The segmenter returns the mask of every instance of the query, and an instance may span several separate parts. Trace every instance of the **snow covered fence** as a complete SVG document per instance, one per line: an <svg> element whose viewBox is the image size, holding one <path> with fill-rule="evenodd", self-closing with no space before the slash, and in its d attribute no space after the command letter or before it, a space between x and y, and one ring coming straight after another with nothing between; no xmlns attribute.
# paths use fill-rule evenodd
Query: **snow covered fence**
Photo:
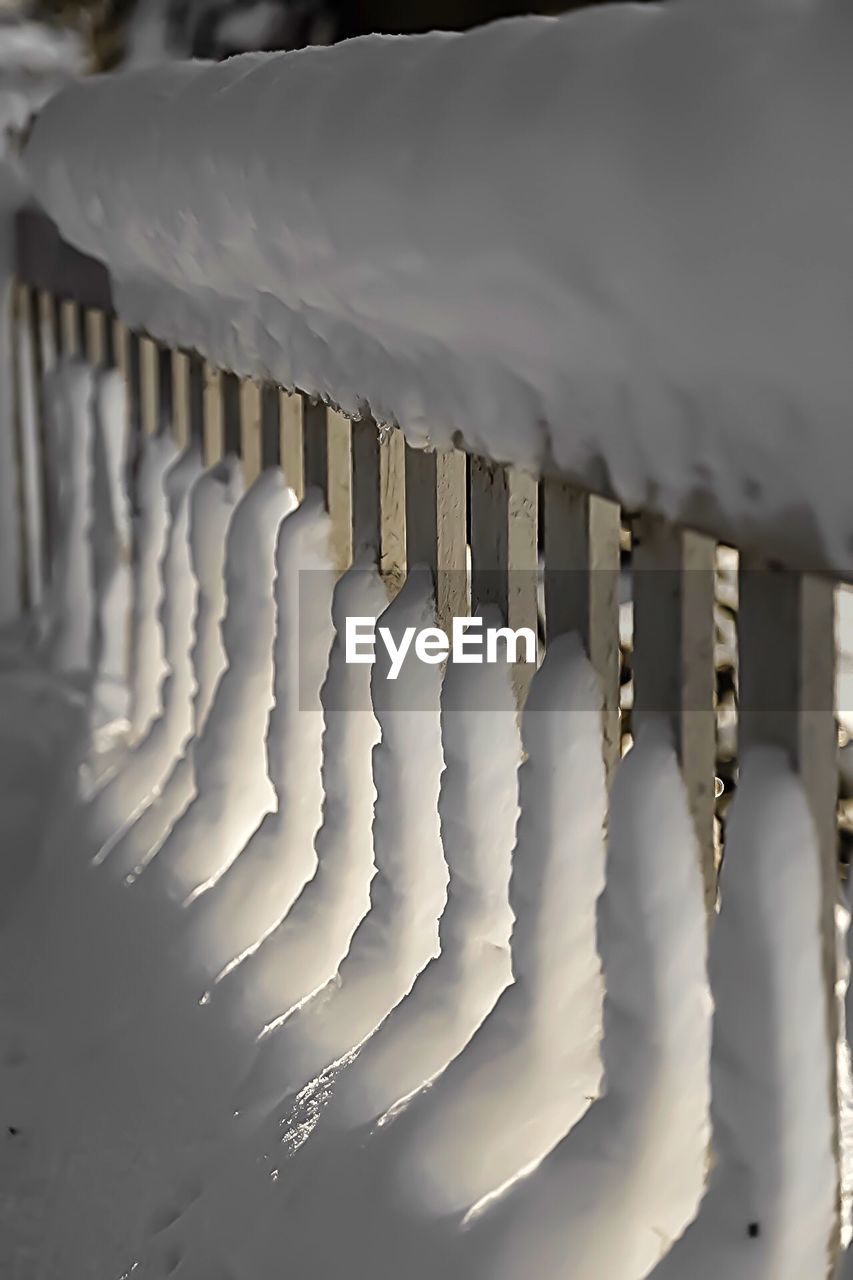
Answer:
<svg viewBox="0 0 853 1280"><path fill-rule="evenodd" d="M730 46L701 25L699 4L638 17L597 17L570 24L511 24L480 37L366 44L287 59L249 58L222 68L186 67L74 89L38 124L30 157L40 193L75 243L109 262L119 312L138 327L131 332L92 291L74 290L56 260L53 279L22 257L18 293L20 459L32 590L52 534L32 478L46 459L39 381L59 351L120 369L127 383L129 423L135 443L169 425L179 444L200 441L207 464L238 453L247 485L266 469L281 467L296 498L319 488L331 522L334 566L374 565L392 595L419 565L431 570L439 624L482 607L495 608L512 627L533 626L545 651L559 638L576 632L601 688L605 775L611 778L622 751L662 715L669 724L684 782L711 916L717 895L723 811L716 812L715 567L718 539L742 544L739 581L739 751L781 748L808 801L819 863L826 1043L837 1043L835 908L838 896L836 727L833 701L835 581L802 568L843 564L846 531L835 486L802 473L802 437L787 434L784 460L774 456L778 431L735 448L725 442L735 405L714 380L740 330L726 324L746 295L769 313L765 257L750 237L727 257L705 324L684 335L703 282L659 259L658 231L634 283L646 314L653 311L644 270L656 261L679 324L654 335L665 368L677 357L693 378L661 389L594 314L587 293L607 297L613 246L633 239L619 224L598 243L596 202L581 204L578 252L601 270L573 280L571 252L559 262L575 283L560 297L553 261L536 256L535 288L529 278L531 242L512 239L528 222L528 182L523 217L515 218L504 171L543 120L512 127L498 167L475 165L487 95L449 161L438 147L430 195L467 192L466 173L480 183L470 219L457 199L450 225L463 227L462 252L443 255L438 241L409 244L403 226L422 226L439 239L445 223L416 182L406 192L393 165L395 111L369 110L370 142L346 85L400 57L388 90L413 83L427 94L431 76L417 74L421 56L471 94L469 50L516 60L526 73L560 50L601 58L611 75L641 54L639 78L658 67L654 31L668 35L693 68L701 35L727 67L762 29L757 17ZM773 424L788 395L828 432L845 385L836 366L819 368L814 350L796 387L795 333L788 330L754 385L740 364L739 422L759 405L762 424ZM330 91L329 136L339 129L360 169L337 175L369 203L371 243L353 245L341 190L313 166L311 147L290 129L282 104L303 95L300 129L314 93ZM205 240L205 185L196 186L185 148L202 137L239 173L230 214ZM240 129L206 133L211 105L253 102L277 106L252 118L276 155L244 168L246 134ZM627 116L614 109L595 140L619 179L610 207L637 227L622 168ZM257 198L289 232L288 245L255 242ZM137 135L116 140L109 128L125 93L133 97ZM642 185L643 227L682 233L659 219L661 191ZM750 150L724 214L755 193ZM634 631L620 646L620 591L630 578ZM405 196L416 202L391 235L380 217ZM808 29L816 57L849 29ZM73 128L97 161L72 174ZM650 440L632 416L670 422L674 435ZM771 52L790 79L789 30L783 26ZM825 1099L829 1117L837 1117L835 1067L825 1067ZM584 117L572 95L551 102L561 119ZM156 183L145 165L154 156L180 183ZM558 418L576 416L584 422L584 439L557 430ZM558 141L546 130L538 137L551 174ZM706 96L693 103L698 120L717 92L696 73ZM532 671L519 665L514 690L523 703ZM358 421L311 397L318 394L362 415ZM482 88L505 94L506 63L500 73ZM836 398L813 398L821 372ZM570 133L571 154L583 157L585 136ZM707 228L691 205L690 236ZM378 427L366 408L406 429ZM565 201L537 201L562 219ZM814 340L811 345L828 361L837 348ZM102 150L93 147L93 131L106 121ZM451 446L458 425L471 451ZM496 272L494 254L520 271ZM819 296L837 296L818 272ZM646 125L661 126L650 98ZM543 108L531 89L524 110ZM138 108L159 93L155 113ZM162 145L183 120L173 148ZM697 414L703 430L684 433Z"/></svg>

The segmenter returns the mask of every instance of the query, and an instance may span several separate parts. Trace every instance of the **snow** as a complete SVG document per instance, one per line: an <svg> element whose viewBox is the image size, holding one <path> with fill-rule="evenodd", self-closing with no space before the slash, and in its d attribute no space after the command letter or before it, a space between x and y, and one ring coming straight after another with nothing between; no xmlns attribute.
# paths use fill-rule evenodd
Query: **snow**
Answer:
<svg viewBox="0 0 853 1280"><path fill-rule="evenodd" d="M116 773L92 798L86 818L88 833L98 862L108 855L114 840L160 790L178 755L184 750L192 733L194 680L191 659L196 593L195 579L191 571L188 534L190 494L202 471L199 450L193 446L176 458L162 479L168 522L162 565L162 606L160 611L165 670L160 697L162 708L142 738L135 742Z"/></svg>
<svg viewBox="0 0 853 1280"><path fill-rule="evenodd" d="M209 889L229 867L266 814L275 807L275 792L267 773L265 745L268 718L273 702L273 664L275 547L280 523L297 505L279 470L271 469L261 473L236 507L228 529L225 568L227 606L222 625L222 639L228 660L203 729L195 744L196 795L145 871L144 878L176 901L185 903Z"/></svg>
<svg viewBox="0 0 853 1280"><path fill-rule="evenodd" d="M118 371L110 370L98 375L92 405L95 425L94 482L94 518L92 534L96 606L93 704L99 716L114 733L118 729L128 732L129 620L131 593L131 519L126 487L130 443L127 395L124 382Z"/></svg>
<svg viewBox="0 0 853 1280"><path fill-rule="evenodd" d="M108 868L118 877L132 882L156 854L177 820L185 811L196 794L194 757L196 740L202 734L219 679L227 663L221 639L221 625L226 606L224 572L226 530L234 508L242 492L242 473L238 459L229 456L203 474L191 489L189 540L193 576L197 584L197 603L191 659L195 689L193 711L193 735L156 794L137 819L108 850Z"/></svg>
<svg viewBox="0 0 853 1280"><path fill-rule="evenodd" d="M654 1274L655 1280L697 1280L729 1274L747 1280L798 1280L805 1275L824 1275L835 1215L836 1176L832 1156L832 1118L825 1102L831 1070L820 926L822 894L818 845L805 797L782 753L760 748L745 757L728 824L728 846L721 884L721 911L712 939L711 974L716 1004L712 1061L714 1169L697 1221ZM749 1236L752 1222L759 1234Z"/></svg>
<svg viewBox="0 0 853 1280"><path fill-rule="evenodd" d="M628 506L722 524L746 538L772 535L796 553L848 570L850 545L848 421L853 395L849 351L850 278L844 270L853 204L846 154L853 99L847 68L853 40L853 13L842 3L720 5L716 0L674 4L603 6L553 19L532 17L501 22L469 33L362 39L284 54L247 54L220 65L190 63L94 80L65 89L39 114L24 163L38 198L73 243L109 263L123 318L173 344L193 345L217 363L328 397L350 415L369 407L377 421L398 421L410 437L447 443L458 434L471 449L535 469L554 464L592 485L609 485Z"/></svg>
<svg viewBox="0 0 853 1280"><path fill-rule="evenodd" d="M165 475L178 456L177 447L171 437L166 434L146 437L143 441L136 482L136 551L137 561L131 618L131 654L130 720L132 740L142 740L162 709L162 687L167 671L160 614L163 585L161 566L168 530L168 507L164 484Z"/></svg>

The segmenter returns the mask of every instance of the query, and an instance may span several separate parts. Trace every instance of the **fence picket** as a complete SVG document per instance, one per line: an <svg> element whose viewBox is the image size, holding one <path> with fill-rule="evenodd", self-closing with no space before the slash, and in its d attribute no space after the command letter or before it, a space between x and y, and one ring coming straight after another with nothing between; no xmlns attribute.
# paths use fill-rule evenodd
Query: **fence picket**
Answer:
<svg viewBox="0 0 853 1280"><path fill-rule="evenodd" d="M191 438L190 379L190 361L187 352L175 349L171 354L171 422L173 434L180 449L187 448Z"/></svg>
<svg viewBox="0 0 853 1280"><path fill-rule="evenodd" d="M541 491L544 558L545 640L576 631L599 678L603 699L604 756L607 775L610 779L620 756L619 680L620 676L619 628L620 515L617 504L583 492L561 480L549 478L543 481Z"/></svg>
<svg viewBox="0 0 853 1280"><path fill-rule="evenodd" d="M663 715L671 726L699 842L708 909L712 911L716 898L716 860L714 820L716 739L714 651L714 583L715 543L706 537L679 528L658 517L642 516L635 522L633 570L634 627L634 725L638 728L645 716Z"/></svg>
<svg viewBox="0 0 853 1280"><path fill-rule="evenodd" d="M15 340L15 358L13 367L15 416L17 444L17 480L21 557L21 594L26 606L34 610L41 604L44 592L44 542L42 477L39 439L37 377L35 357L32 294L29 286L19 284L12 292L11 302Z"/></svg>
<svg viewBox="0 0 853 1280"><path fill-rule="evenodd" d="M85 346L85 357L91 365L100 368L106 367L108 360L107 320L105 312L92 308L87 308L84 314Z"/></svg>
<svg viewBox="0 0 853 1280"><path fill-rule="evenodd" d="M342 415L328 408L326 427L327 449L327 485L326 496L328 508L332 521L332 552L335 566L340 573L344 571L351 565L353 552L352 461L352 423Z"/></svg>
<svg viewBox="0 0 853 1280"><path fill-rule="evenodd" d="M159 431L161 419L160 410L160 385L159 354L155 341L142 334L139 338L139 378L140 424L143 435L155 435Z"/></svg>
<svg viewBox="0 0 853 1280"><path fill-rule="evenodd" d="M204 371L203 402L203 427L204 459L206 466L212 466L224 456L224 420L222 386L222 376L219 369L205 362L203 367Z"/></svg>
<svg viewBox="0 0 853 1280"><path fill-rule="evenodd" d="M470 462L471 608L496 605L509 626L530 628L535 636L538 632L538 502L536 481L526 472L474 456ZM514 675L516 690L521 703L536 666L517 662Z"/></svg>

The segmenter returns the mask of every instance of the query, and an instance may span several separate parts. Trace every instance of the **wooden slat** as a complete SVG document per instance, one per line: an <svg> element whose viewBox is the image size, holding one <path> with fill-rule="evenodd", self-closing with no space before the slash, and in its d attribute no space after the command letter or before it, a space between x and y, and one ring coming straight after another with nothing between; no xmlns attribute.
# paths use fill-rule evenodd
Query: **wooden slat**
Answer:
<svg viewBox="0 0 853 1280"><path fill-rule="evenodd" d="M222 377L220 371L205 361L204 370L204 413L203 417L204 461L207 466L215 465L224 455L224 420L222 390Z"/></svg>
<svg viewBox="0 0 853 1280"><path fill-rule="evenodd" d="M634 602L634 690L633 723L636 731L646 716L663 716L671 726L699 842L708 908L712 911L716 898L716 862L714 820L716 739L714 650L714 581L715 543L703 536L682 530L657 517L641 517L634 526L633 590Z"/></svg>
<svg viewBox="0 0 853 1280"><path fill-rule="evenodd" d="M536 482L527 473L480 458L472 458L470 463L471 545L471 610L488 605L496 606L512 629L529 628L535 637L538 632L538 507ZM534 665L518 663L514 675L516 690L520 703L535 669Z"/></svg>
<svg viewBox="0 0 853 1280"><path fill-rule="evenodd" d="M289 393L281 389L279 393L280 453L281 463L287 482L301 502L304 495L305 481L303 398L299 393Z"/></svg>
<svg viewBox="0 0 853 1280"><path fill-rule="evenodd" d="M125 324L119 318L113 318L112 323L112 344L114 365L128 385L129 394L130 370L130 355L129 332Z"/></svg>
<svg viewBox="0 0 853 1280"><path fill-rule="evenodd" d="M410 570L418 565L430 567L434 575L436 587L436 612L438 625L450 636L453 616L467 616L470 610L467 571L467 481L465 456L454 450L446 452L419 449L406 445L404 455L406 507L405 529L407 565Z"/></svg>
<svg viewBox="0 0 853 1280"><path fill-rule="evenodd" d="M84 316L85 334L85 355L90 364L99 368L106 367L108 351L107 334L107 318L103 311L89 307L85 312Z"/></svg>
<svg viewBox="0 0 853 1280"><path fill-rule="evenodd" d="M840 1150L836 1045L838 1040L836 907L839 897L839 860L836 810L838 790L837 735L835 715L835 590L831 581L770 568L759 559L741 555L738 620L739 672L739 749L741 756L752 746L771 745L784 750L799 775L812 813L819 844L823 890L823 944L831 1076L827 1083L830 1109L836 1124L836 1159Z"/></svg>
<svg viewBox="0 0 853 1280"><path fill-rule="evenodd" d="M603 749L608 780L612 775L620 756L619 678L620 674L619 625L620 516L617 504L582 492L560 480L545 479L541 491L544 556L545 624L546 643L565 633L577 633L598 676L603 696Z"/></svg>
<svg viewBox="0 0 853 1280"><path fill-rule="evenodd" d="M340 573L344 571L351 565L353 550L352 527L353 512L352 501L352 423L342 415L331 409L327 409L327 505L332 521L332 550L334 565Z"/></svg>
<svg viewBox="0 0 853 1280"><path fill-rule="evenodd" d="M380 447L379 463L380 467L380 571L391 598L399 591L406 576L406 496L405 465L405 443L401 430L393 429L385 432ZM464 499L464 466L463 462L463 495Z"/></svg>
<svg viewBox="0 0 853 1280"><path fill-rule="evenodd" d="M56 309L53 295L45 291L40 291L38 295L38 312L41 360L41 366L44 373L50 371L56 364L58 349L58 336L56 326Z"/></svg>
<svg viewBox="0 0 853 1280"><path fill-rule="evenodd" d="M177 444L182 450L189 445L191 435L190 378L190 359L186 352L176 350L171 352L171 361L172 407L171 418L173 434Z"/></svg>
<svg viewBox="0 0 853 1280"><path fill-rule="evenodd" d="M250 485L260 473L262 468L261 433L261 387L253 379L247 378L240 381L240 452L243 465L244 479L246 486Z"/></svg>
<svg viewBox="0 0 853 1280"><path fill-rule="evenodd" d="M142 432L146 435L154 435L159 431L161 420L160 410L159 363L159 355L156 343L145 335L139 337L140 419Z"/></svg>
<svg viewBox="0 0 853 1280"><path fill-rule="evenodd" d="M83 355L83 346L81 338L82 321L80 308L74 300L62 299L60 306L60 324L61 348L63 355L71 357Z"/></svg>

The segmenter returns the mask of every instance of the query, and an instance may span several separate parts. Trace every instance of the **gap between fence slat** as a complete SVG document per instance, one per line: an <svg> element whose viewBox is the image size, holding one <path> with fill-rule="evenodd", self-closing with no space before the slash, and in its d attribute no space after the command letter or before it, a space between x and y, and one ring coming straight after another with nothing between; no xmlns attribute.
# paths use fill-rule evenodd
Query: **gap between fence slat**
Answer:
<svg viewBox="0 0 853 1280"><path fill-rule="evenodd" d="M739 757L752 747L766 744L782 748L799 775L814 819L820 853L823 906L822 928L831 1078L827 1081L830 1107L836 1127L835 1148L838 1171L838 1229L830 1243L828 1274L832 1274L840 1236L840 1145L836 1046L840 1027L835 992L838 974L835 914L840 892L837 817L838 774L837 755L838 744L835 714L835 587L827 580L770 568L759 559L742 555L739 580L738 636L739 652Z"/></svg>
<svg viewBox="0 0 853 1280"><path fill-rule="evenodd" d="M326 498L328 510L332 521L332 551L333 561L338 572L344 572L352 563L353 547L352 444L352 424L346 417L328 408L326 426L327 476Z"/></svg>
<svg viewBox="0 0 853 1280"><path fill-rule="evenodd" d="M240 381L240 452L243 465L244 479L247 486L255 480L262 470L261 427L261 387L253 379L247 378Z"/></svg>
<svg viewBox="0 0 853 1280"><path fill-rule="evenodd" d="M634 634L633 662L634 678L633 724L636 733L646 716L663 716L671 726L697 834L709 913L716 902L715 793L716 734L714 648L714 583L715 543L710 539L681 529L660 518L642 516L635 522L633 564Z"/></svg>

